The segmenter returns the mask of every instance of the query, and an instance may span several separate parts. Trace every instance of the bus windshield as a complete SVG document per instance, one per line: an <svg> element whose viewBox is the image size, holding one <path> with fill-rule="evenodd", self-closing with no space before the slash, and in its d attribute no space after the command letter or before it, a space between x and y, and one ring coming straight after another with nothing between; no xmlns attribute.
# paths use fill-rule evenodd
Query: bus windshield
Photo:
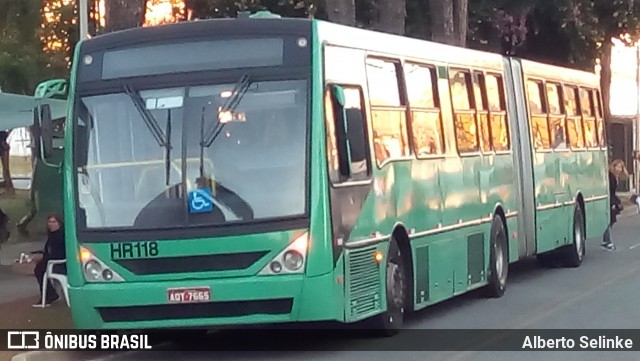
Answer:
<svg viewBox="0 0 640 361"><path fill-rule="evenodd" d="M150 229L242 223L300 216L306 211L306 184L307 80L279 80L248 83L240 97L235 92L238 84L219 84L153 89L138 89L79 98L75 146L79 204L82 216L77 218L80 227L90 229L124 228L133 229ZM207 145L202 136L211 129L217 129L218 135ZM237 103L232 107L228 107L229 100Z"/></svg>

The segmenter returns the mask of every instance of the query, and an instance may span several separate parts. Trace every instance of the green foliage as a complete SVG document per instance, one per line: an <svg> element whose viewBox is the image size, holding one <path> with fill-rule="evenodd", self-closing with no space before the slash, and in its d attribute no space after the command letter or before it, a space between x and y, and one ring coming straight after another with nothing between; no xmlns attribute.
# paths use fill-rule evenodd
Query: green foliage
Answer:
<svg viewBox="0 0 640 361"><path fill-rule="evenodd" d="M36 0L2 0L0 4L0 38L0 86L3 91L27 94L31 94L37 84L45 75L45 63L41 51L41 46L38 36L38 32L40 21L40 2Z"/></svg>
<svg viewBox="0 0 640 361"><path fill-rule="evenodd" d="M49 8L56 13L57 21L49 22L43 22L40 33L44 42L45 55L47 59L47 73L49 77L66 77L68 73L73 54L74 49L79 39L79 33L78 10L74 2L65 5L62 2L49 0ZM46 46L46 43L58 43L60 47L52 47Z"/></svg>
<svg viewBox="0 0 640 361"><path fill-rule="evenodd" d="M630 32L629 43L640 37L640 3L636 0L482 0L470 2L470 25L469 40L473 47L494 50L504 48L504 44L498 45L505 36L515 36L519 39L514 47L518 49L517 55L541 61L582 68L592 71L596 58L602 55L605 40L626 32ZM524 19L524 23L514 20Z"/></svg>

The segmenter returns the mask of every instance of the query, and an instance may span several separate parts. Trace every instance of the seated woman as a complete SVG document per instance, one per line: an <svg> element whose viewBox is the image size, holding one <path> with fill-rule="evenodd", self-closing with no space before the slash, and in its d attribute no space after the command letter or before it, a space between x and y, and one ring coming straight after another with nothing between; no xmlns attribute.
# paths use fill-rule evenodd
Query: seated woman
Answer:
<svg viewBox="0 0 640 361"><path fill-rule="evenodd" d="M37 263L34 270L34 274L38 282L40 293L39 305L42 298L43 284L43 280L49 260L61 260L66 259L63 221L61 216L57 214L48 215L47 222L47 229L48 237L43 250L41 259ZM58 300L59 296L52 284L48 281L47 288L47 293L45 297L45 303L47 306ZM54 272L59 273L66 273L66 265L63 264L54 266Z"/></svg>

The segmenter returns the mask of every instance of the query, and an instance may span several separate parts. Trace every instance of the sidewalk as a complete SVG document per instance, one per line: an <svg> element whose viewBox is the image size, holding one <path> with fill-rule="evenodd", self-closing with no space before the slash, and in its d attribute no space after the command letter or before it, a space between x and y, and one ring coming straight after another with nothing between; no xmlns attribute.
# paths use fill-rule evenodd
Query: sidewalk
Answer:
<svg viewBox="0 0 640 361"><path fill-rule="evenodd" d="M19 282L31 287L32 291L30 295L20 297L9 301L0 303L0 329L9 329L13 330L26 329L73 329L70 311L63 298L47 308L33 308L31 304L38 303L37 284L34 278L10 273ZM0 361L9 360L14 356L21 353L21 351L0 351ZM4 293L14 293L10 285L6 285L10 280L0 277L0 288L12 290L9 292L3 292L3 298L5 298ZM0 269L0 274L4 272Z"/></svg>
<svg viewBox="0 0 640 361"><path fill-rule="evenodd" d="M5 244L0 251L0 289L4 290L0 294L0 329L68 329L73 328L70 311L62 298L51 306L47 308L33 308L32 304L38 302L39 295L37 282L33 276L33 270L34 264L15 264L14 260L18 258L21 252L28 252L42 249L44 242L21 242L12 244ZM14 356L20 353L20 351L0 351L0 361L9 360Z"/></svg>

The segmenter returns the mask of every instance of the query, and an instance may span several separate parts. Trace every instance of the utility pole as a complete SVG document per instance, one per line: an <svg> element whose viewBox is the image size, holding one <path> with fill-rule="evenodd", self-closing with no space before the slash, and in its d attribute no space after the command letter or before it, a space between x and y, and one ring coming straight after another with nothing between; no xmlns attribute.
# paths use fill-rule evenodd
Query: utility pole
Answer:
<svg viewBox="0 0 640 361"><path fill-rule="evenodd" d="M85 40L89 37L88 20L88 0L78 0L79 4L80 36L80 40Z"/></svg>
<svg viewBox="0 0 640 361"><path fill-rule="evenodd" d="M640 137L638 133L640 130L640 41L636 41L636 114L636 120L631 126L633 137L633 145L634 149L633 154L633 166L634 193L640 193L640 165L637 159L636 153L640 150Z"/></svg>

